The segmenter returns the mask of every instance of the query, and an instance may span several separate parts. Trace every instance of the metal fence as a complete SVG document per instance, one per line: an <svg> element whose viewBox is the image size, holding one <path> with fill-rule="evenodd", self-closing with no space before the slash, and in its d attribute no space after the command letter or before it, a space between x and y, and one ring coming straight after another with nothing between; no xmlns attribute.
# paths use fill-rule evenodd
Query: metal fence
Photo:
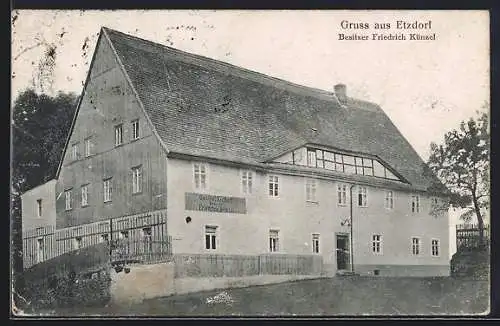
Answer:
<svg viewBox="0 0 500 326"><path fill-rule="evenodd" d="M124 246L129 249L128 254L144 261L157 261L163 259L167 259L171 252L171 237L167 236L166 223L166 212L163 210L103 220L97 222L60 229L56 229L52 226L43 227L23 232L23 261L25 269L47 260L70 252L99 244L108 245L122 243L117 249ZM112 253L110 247L110 254L114 257Z"/></svg>
<svg viewBox="0 0 500 326"><path fill-rule="evenodd" d="M172 259L171 236L166 236L166 239L162 240L153 240L150 238L146 238L139 240L120 239L115 241L111 244L111 264L114 265L145 264L150 264L162 262L171 261Z"/></svg>
<svg viewBox="0 0 500 326"><path fill-rule="evenodd" d="M56 231L54 226L45 226L43 227L39 227L35 229L23 232L23 264L24 268L28 268L35 264L36 264L47 260L59 255L55 249L55 233Z"/></svg>
<svg viewBox="0 0 500 326"><path fill-rule="evenodd" d="M233 255L211 254L176 254L174 257L176 278L185 277L237 277L257 275L282 275L286 274L305 275L318 275L322 272L323 262L322 256L317 255L270 254L256 255Z"/></svg>
<svg viewBox="0 0 500 326"><path fill-rule="evenodd" d="M485 225L483 230L484 240L483 244L480 243L480 227L476 224L460 224L456 226L456 238L457 250L462 250L473 249L478 248L485 245L489 245L490 241L490 230L489 225Z"/></svg>

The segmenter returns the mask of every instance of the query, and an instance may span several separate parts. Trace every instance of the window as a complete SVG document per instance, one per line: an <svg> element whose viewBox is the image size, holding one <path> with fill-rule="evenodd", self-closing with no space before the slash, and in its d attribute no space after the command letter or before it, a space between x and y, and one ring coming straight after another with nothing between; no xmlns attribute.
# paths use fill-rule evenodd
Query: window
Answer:
<svg viewBox="0 0 500 326"><path fill-rule="evenodd" d="M312 179L308 178L306 180L306 201L315 202L317 201L316 194L316 179Z"/></svg>
<svg viewBox="0 0 500 326"><path fill-rule="evenodd" d="M128 239L129 237L129 232L127 231L121 231L119 234L120 239Z"/></svg>
<svg viewBox="0 0 500 326"><path fill-rule="evenodd" d="M269 248L270 252L278 252L279 250L279 231L277 230L270 230L269 235Z"/></svg>
<svg viewBox="0 0 500 326"><path fill-rule="evenodd" d="M366 187L360 186L358 189L358 206L361 207L366 207L367 205L367 189Z"/></svg>
<svg viewBox="0 0 500 326"><path fill-rule="evenodd" d="M85 139L84 148L84 155L85 157L89 157L92 153L92 142L90 138L86 138L88 139Z"/></svg>
<svg viewBox="0 0 500 326"><path fill-rule="evenodd" d="M278 176L269 176L269 196L274 197L278 197L278 186L279 180Z"/></svg>
<svg viewBox="0 0 500 326"><path fill-rule="evenodd" d="M316 151L314 150L308 150L307 154L307 158L308 166L316 167Z"/></svg>
<svg viewBox="0 0 500 326"><path fill-rule="evenodd" d="M384 179L400 180L392 172L376 159L358 156L355 156L328 151L319 149L307 148L307 166L316 167L343 172L343 173L367 175L368 176L386 178Z"/></svg>
<svg viewBox="0 0 500 326"><path fill-rule="evenodd" d="M110 202L112 199L112 179L110 178L103 180L104 196L104 202Z"/></svg>
<svg viewBox="0 0 500 326"><path fill-rule="evenodd" d="M338 199L337 201L338 205L342 205L340 206L346 205L347 193L347 185L343 184L339 184L337 187L337 193Z"/></svg>
<svg viewBox="0 0 500 326"><path fill-rule="evenodd" d="M316 153L316 166L321 168L325 168L324 167L323 150L317 150Z"/></svg>
<svg viewBox="0 0 500 326"><path fill-rule="evenodd" d="M250 171L242 171L242 190L244 194L251 194L252 192L253 177L253 173Z"/></svg>
<svg viewBox="0 0 500 326"><path fill-rule="evenodd" d="M319 253L320 251L320 235L318 234L313 234L312 237L312 247L313 253Z"/></svg>
<svg viewBox="0 0 500 326"><path fill-rule="evenodd" d="M81 249L83 246L83 242L82 237L75 237L74 242L74 249Z"/></svg>
<svg viewBox="0 0 500 326"><path fill-rule="evenodd" d="M431 255L435 257L439 256L439 240L436 239L432 239L431 242Z"/></svg>
<svg viewBox="0 0 500 326"><path fill-rule="evenodd" d="M216 239L217 227L213 226L206 226L205 229L205 248L211 250L215 250L217 246L216 243Z"/></svg>
<svg viewBox="0 0 500 326"><path fill-rule="evenodd" d="M121 124L114 127L115 134L115 146L118 146L122 144L123 142L123 125Z"/></svg>
<svg viewBox="0 0 500 326"><path fill-rule="evenodd" d="M78 154L79 156L78 149L78 143L76 143L72 145L71 153L72 160L78 160Z"/></svg>
<svg viewBox="0 0 500 326"><path fill-rule="evenodd" d="M39 238L38 240L37 238L37 262L42 262L45 258L45 253L44 240L43 238Z"/></svg>
<svg viewBox="0 0 500 326"><path fill-rule="evenodd" d="M67 210L71 210L72 208L72 200L71 195L72 191L70 190L66 190L65 193L65 209Z"/></svg>
<svg viewBox="0 0 500 326"><path fill-rule="evenodd" d="M195 188L201 190L203 190L207 188L207 168L205 164L198 163L194 163L194 176Z"/></svg>
<svg viewBox="0 0 500 326"><path fill-rule="evenodd" d="M382 236L377 234L376 234L372 236L372 252L375 254L381 254L382 252Z"/></svg>
<svg viewBox="0 0 500 326"><path fill-rule="evenodd" d="M140 166L132 168L132 193L140 193L142 190L142 166Z"/></svg>
<svg viewBox="0 0 500 326"><path fill-rule="evenodd" d="M139 138L139 120L136 120L132 121L132 139L135 140Z"/></svg>
<svg viewBox="0 0 500 326"><path fill-rule="evenodd" d="M153 251L152 244L152 231L151 227L147 227L142 229L142 235L144 246L144 252L149 253L150 253Z"/></svg>
<svg viewBox="0 0 500 326"><path fill-rule="evenodd" d="M83 185L81 188L81 206L83 207L88 205L88 185Z"/></svg>
<svg viewBox="0 0 500 326"><path fill-rule="evenodd" d="M385 197L385 208L389 209L393 209L394 207L394 200L393 191L389 191L391 190L387 191L386 190Z"/></svg>
<svg viewBox="0 0 500 326"><path fill-rule="evenodd" d="M411 209L413 213L418 213L420 210L420 203L419 196L417 195L415 195L410 198L412 198L411 205Z"/></svg>
<svg viewBox="0 0 500 326"><path fill-rule="evenodd" d="M38 199L37 202L37 215L38 217L42 217L42 199Z"/></svg>
<svg viewBox="0 0 500 326"><path fill-rule="evenodd" d="M419 255L420 253L420 239L416 237L413 237L412 240L412 254L415 255Z"/></svg>

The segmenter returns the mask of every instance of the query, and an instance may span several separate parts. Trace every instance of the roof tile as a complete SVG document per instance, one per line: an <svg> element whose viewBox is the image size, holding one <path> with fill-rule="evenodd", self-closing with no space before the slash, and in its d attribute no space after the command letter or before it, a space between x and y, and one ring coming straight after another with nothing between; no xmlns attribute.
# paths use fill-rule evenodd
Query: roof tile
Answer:
<svg viewBox="0 0 500 326"><path fill-rule="evenodd" d="M378 156L406 178L415 188L424 189L430 185L430 179L422 175L423 161L378 105L348 97L347 106L343 108L332 93L291 83L208 58L184 52L106 28L106 32L137 92L157 132L170 151L193 155L205 156L237 161L261 163L288 151L309 143L313 143Z"/></svg>

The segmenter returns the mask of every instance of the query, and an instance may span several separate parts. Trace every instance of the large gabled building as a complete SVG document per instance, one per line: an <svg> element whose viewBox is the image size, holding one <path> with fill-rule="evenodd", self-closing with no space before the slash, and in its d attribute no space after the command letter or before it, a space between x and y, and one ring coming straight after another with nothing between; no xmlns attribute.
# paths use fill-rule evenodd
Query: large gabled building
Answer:
<svg viewBox="0 0 500 326"><path fill-rule="evenodd" d="M102 27L90 68L54 184L55 218L56 229L74 230L90 225L104 236L110 229L98 227L99 223L113 219L160 211L165 221L162 231L171 236L173 254L209 253L258 255L264 253L313 254L322 256L326 274L354 268L360 274L391 275L449 275L448 247L449 233L447 212L430 213L445 198L432 190L437 179L424 173L424 162L378 105L349 97L345 84L337 84L332 92L305 87L211 59L181 51ZM66 232L60 243L71 241L71 233ZM22 203L34 207L36 198L30 196L32 203ZM79 237L78 247L86 243Z"/></svg>

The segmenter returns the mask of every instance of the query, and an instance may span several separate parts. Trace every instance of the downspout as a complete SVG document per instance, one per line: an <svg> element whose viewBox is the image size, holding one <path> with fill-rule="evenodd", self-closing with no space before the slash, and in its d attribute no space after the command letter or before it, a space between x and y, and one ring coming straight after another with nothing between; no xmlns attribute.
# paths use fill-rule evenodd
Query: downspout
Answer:
<svg viewBox="0 0 500 326"><path fill-rule="evenodd" d="M112 255L113 239L113 218L111 218L110 221L110 234L109 249L109 253L110 259L112 262Z"/></svg>
<svg viewBox="0 0 500 326"><path fill-rule="evenodd" d="M351 272L354 273L354 262L353 233L353 200L352 191L355 186L354 184L350 186L350 247L351 255L350 253L351 263Z"/></svg>

